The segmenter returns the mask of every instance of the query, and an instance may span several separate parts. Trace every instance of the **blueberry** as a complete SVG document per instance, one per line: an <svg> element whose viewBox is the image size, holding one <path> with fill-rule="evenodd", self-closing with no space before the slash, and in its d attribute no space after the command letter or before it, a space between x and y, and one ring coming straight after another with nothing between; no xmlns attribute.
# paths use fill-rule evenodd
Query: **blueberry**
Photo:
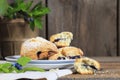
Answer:
<svg viewBox="0 0 120 80"><path fill-rule="evenodd" d="M79 58L81 57L78 55L73 57L76 58L74 59Z"/></svg>
<svg viewBox="0 0 120 80"><path fill-rule="evenodd" d="M61 58L65 60L65 57L63 57Z"/></svg>
<svg viewBox="0 0 120 80"><path fill-rule="evenodd" d="M27 21L33 22L35 20L31 17L29 17L28 16Z"/></svg>
<svg viewBox="0 0 120 80"><path fill-rule="evenodd" d="M62 39L58 38L53 41L53 42L57 42L61 40Z"/></svg>
<svg viewBox="0 0 120 80"><path fill-rule="evenodd" d="M76 56L68 56L69 59L76 59L81 57L78 55Z"/></svg>
<svg viewBox="0 0 120 80"><path fill-rule="evenodd" d="M35 20L32 18L30 18L30 21L33 22Z"/></svg>
<svg viewBox="0 0 120 80"><path fill-rule="evenodd" d="M61 60L61 57L56 58L59 60Z"/></svg>
<svg viewBox="0 0 120 80"><path fill-rule="evenodd" d="M23 69L22 68L22 66L20 64L16 63L12 65L17 68L19 70Z"/></svg>
<svg viewBox="0 0 120 80"><path fill-rule="evenodd" d="M72 56L68 56L69 59L72 59Z"/></svg>
<svg viewBox="0 0 120 80"><path fill-rule="evenodd" d="M39 59L39 55L43 52L39 51L37 52L37 56Z"/></svg>
<svg viewBox="0 0 120 80"><path fill-rule="evenodd" d="M65 60L65 57L58 57L57 60Z"/></svg>

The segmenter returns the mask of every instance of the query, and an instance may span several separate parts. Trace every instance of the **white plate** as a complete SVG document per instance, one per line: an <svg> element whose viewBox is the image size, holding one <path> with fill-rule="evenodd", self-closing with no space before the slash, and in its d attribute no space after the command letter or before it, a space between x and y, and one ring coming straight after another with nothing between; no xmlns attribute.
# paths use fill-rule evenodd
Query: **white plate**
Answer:
<svg viewBox="0 0 120 80"><path fill-rule="evenodd" d="M64 68L69 68L73 67L74 61L74 59L70 59L72 60L31 60L25 67L35 66L38 67L48 70L49 69ZM16 56L9 56L5 57L6 61L13 63L17 61L18 57L19 58L21 57L18 55L14 55Z"/></svg>
<svg viewBox="0 0 120 80"><path fill-rule="evenodd" d="M57 63L61 64L62 62L62 64L67 63L71 63L69 64L74 63L74 59L70 59L68 60L31 60L30 63L37 64L59 64ZM16 62L19 57L20 59L20 56L19 55L15 55L13 56L9 56L5 57L6 60L12 62Z"/></svg>
<svg viewBox="0 0 120 80"><path fill-rule="evenodd" d="M72 62L71 64L69 63L57 64L35 64L29 63L25 66L23 67L37 67L42 68L46 70L52 69L56 69L59 68L59 69L72 68L73 66ZM0 64L7 62L13 63L15 62L5 61L0 61Z"/></svg>
<svg viewBox="0 0 120 80"><path fill-rule="evenodd" d="M74 67L72 66L74 65L69 63L57 64L35 64L29 63L24 67L32 67L33 66L41 68L48 70L51 69L55 69L60 68L58 69L63 69L68 68L66 69Z"/></svg>

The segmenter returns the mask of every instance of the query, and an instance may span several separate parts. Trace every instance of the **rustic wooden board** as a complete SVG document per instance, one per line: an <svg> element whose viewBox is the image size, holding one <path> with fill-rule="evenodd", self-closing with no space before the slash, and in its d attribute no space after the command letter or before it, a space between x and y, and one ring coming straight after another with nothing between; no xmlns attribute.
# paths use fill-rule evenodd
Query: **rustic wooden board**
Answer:
<svg viewBox="0 0 120 80"><path fill-rule="evenodd" d="M109 63L107 62L112 63L120 63L120 57L89 57L92 58L102 63Z"/></svg>
<svg viewBox="0 0 120 80"><path fill-rule="evenodd" d="M48 37L49 37L53 34L64 31L70 31L72 32L74 36L74 40L73 40L71 45L74 46L81 48L84 52L86 56L115 56L117 55L116 50L117 45L116 47L117 42L116 38L116 1L118 0L48 0L48 6L51 8L51 12L48 16Z"/></svg>
<svg viewBox="0 0 120 80"><path fill-rule="evenodd" d="M91 75L82 75L78 73L65 76L62 77L57 80L120 80L120 57L103 57L104 60L103 59L101 63L101 59L102 57L95 57L93 58L99 61L100 61L101 66L101 70L100 71L96 71L95 74ZM116 61L118 62L115 62Z"/></svg>

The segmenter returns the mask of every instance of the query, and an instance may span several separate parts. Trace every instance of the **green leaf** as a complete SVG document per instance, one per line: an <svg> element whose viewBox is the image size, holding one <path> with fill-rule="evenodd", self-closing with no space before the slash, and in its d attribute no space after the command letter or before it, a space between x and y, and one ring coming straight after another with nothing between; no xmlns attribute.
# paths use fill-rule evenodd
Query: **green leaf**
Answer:
<svg viewBox="0 0 120 80"><path fill-rule="evenodd" d="M7 0L0 0L0 16L4 15L7 11L8 5L8 4Z"/></svg>
<svg viewBox="0 0 120 80"><path fill-rule="evenodd" d="M32 60L28 57L20 57L17 61L17 63L23 66L24 66L29 62Z"/></svg>
<svg viewBox="0 0 120 80"><path fill-rule="evenodd" d="M40 10L42 6L42 1L39 1L31 10L33 11L39 8Z"/></svg>
<svg viewBox="0 0 120 80"><path fill-rule="evenodd" d="M41 68L35 67L25 67L27 68L23 68L23 70L24 72L29 71L36 71L45 72L45 70Z"/></svg>
<svg viewBox="0 0 120 80"><path fill-rule="evenodd" d="M29 10L31 8L33 1L30 1L26 3L26 10Z"/></svg>
<svg viewBox="0 0 120 80"><path fill-rule="evenodd" d="M50 12L49 8L42 8L41 10L37 10L33 11L33 15L36 16L42 16L48 13L49 12Z"/></svg>
<svg viewBox="0 0 120 80"><path fill-rule="evenodd" d="M30 27L33 32L35 27L35 26L34 22L28 22L30 23Z"/></svg>
<svg viewBox="0 0 120 80"><path fill-rule="evenodd" d="M37 27L40 29L42 28L42 23L40 19L34 19L35 25Z"/></svg>
<svg viewBox="0 0 120 80"><path fill-rule="evenodd" d="M18 5L15 10L17 11L15 12L22 10L22 11L26 11L26 4L25 3L21 3L20 5L19 3L19 7Z"/></svg>
<svg viewBox="0 0 120 80"><path fill-rule="evenodd" d="M9 73L10 72L9 68L13 65L10 63L2 63L4 64L0 64L0 72Z"/></svg>
<svg viewBox="0 0 120 80"><path fill-rule="evenodd" d="M19 4L24 3L24 0L13 0L16 2L14 3L18 5L16 6L19 6Z"/></svg>
<svg viewBox="0 0 120 80"><path fill-rule="evenodd" d="M32 2L33 4L33 0L28 0L27 2L24 0L13 0L15 1L11 4L8 4L8 7L6 11L7 11L5 14L1 13L0 14L1 17L1 14L3 14L4 17L10 19L21 18L25 18L27 19L25 21L29 23L31 30L34 31L35 27L39 27L37 28L42 29L42 20L41 20L43 16L44 16L50 12L50 9L43 4L42 5L42 1L40 0L37 4L33 5ZM2 9L6 8L5 7L5 5L2 5L3 8L0 8L0 12L2 12ZM34 18L34 21L32 21L26 18L28 18L30 17ZM6 0L0 0L1 1L8 1Z"/></svg>
<svg viewBox="0 0 120 80"><path fill-rule="evenodd" d="M19 73L29 71L36 71L45 72L45 70L41 68L37 67L25 67L21 70L18 69L10 63L7 62L5 63L0 64L0 73L10 73L15 72ZM25 66L31 59L27 57L20 57L17 61L17 63L23 66Z"/></svg>

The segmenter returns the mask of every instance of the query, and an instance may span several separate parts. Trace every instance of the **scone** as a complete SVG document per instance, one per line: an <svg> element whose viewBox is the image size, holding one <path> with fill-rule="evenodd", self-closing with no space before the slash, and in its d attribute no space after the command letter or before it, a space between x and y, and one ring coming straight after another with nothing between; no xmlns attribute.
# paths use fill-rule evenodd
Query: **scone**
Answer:
<svg viewBox="0 0 120 80"><path fill-rule="evenodd" d="M100 63L97 61L93 59L87 57L83 57L79 59L76 59L75 63L74 61L74 67L78 73L83 74L92 74L96 71L94 70L100 70Z"/></svg>
<svg viewBox="0 0 120 80"><path fill-rule="evenodd" d="M30 57L30 58L35 60L40 59L48 59L48 57L53 55L57 53L58 51L58 49L55 44L41 37L35 37L37 38L32 38L27 40L24 42L23 43L21 47L20 55L23 56L25 56Z"/></svg>
<svg viewBox="0 0 120 80"><path fill-rule="evenodd" d="M60 53L56 53L58 54L55 54L49 57L49 60L65 60L67 58L65 56Z"/></svg>
<svg viewBox="0 0 120 80"><path fill-rule="evenodd" d="M50 41L54 43L54 45L55 43L58 48L60 47L63 47L70 46L70 44L73 38L73 34L70 32L60 32L62 33L55 34L50 37Z"/></svg>
<svg viewBox="0 0 120 80"><path fill-rule="evenodd" d="M79 58L82 56L83 56L84 53L83 52L80 48L75 47L71 46L67 47L60 48L59 52L70 59L74 59Z"/></svg>

